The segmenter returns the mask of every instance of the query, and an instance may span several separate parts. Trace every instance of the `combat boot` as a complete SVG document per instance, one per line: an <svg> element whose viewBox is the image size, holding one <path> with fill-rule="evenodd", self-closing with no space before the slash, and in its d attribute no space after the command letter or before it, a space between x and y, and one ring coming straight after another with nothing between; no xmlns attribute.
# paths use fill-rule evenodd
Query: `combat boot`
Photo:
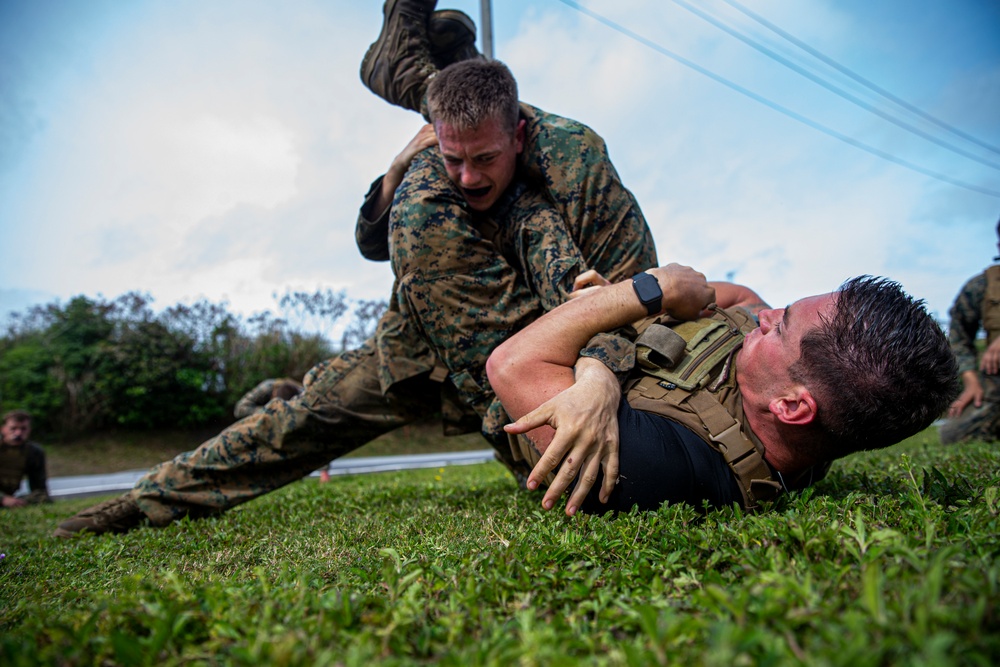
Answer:
<svg viewBox="0 0 1000 667"><path fill-rule="evenodd" d="M436 0L386 0L383 9L384 18L382 29L377 40L370 46L363 59L360 73L362 81L371 91L391 104L419 112L429 78L438 71L431 57L428 36L428 26L431 14L436 6Z"/></svg>
<svg viewBox="0 0 1000 667"><path fill-rule="evenodd" d="M458 10L440 10L432 13L428 25L428 34L430 55L435 66L440 70L453 63L471 59L479 59L484 58L475 47L476 33L476 27L474 21L466 14Z"/></svg>
<svg viewBox="0 0 1000 667"><path fill-rule="evenodd" d="M85 533L91 533L97 535L108 533L125 533L139 526L147 518L133 498L131 490L118 497L93 506L60 523L53 534L55 537L68 538Z"/></svg>

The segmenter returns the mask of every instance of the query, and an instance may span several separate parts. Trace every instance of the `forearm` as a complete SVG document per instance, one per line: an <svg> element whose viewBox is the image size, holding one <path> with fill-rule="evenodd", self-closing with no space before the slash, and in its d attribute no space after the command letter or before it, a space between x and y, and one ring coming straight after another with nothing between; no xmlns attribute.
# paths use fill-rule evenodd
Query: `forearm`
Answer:
<svg viewBox="0 0 1000 667"><path fill-rule="evenodd" d="M745 286L729 282L709 281L709 285L716 290L716 304L722 308L741 307L746 309L755 315L761 310L771 307L755 291Z"/></svg>
<svg viewBox="0 0 1000 667"><path fill-rule="evenodd" d="M373 261L385 261L389 259L388 239L389 217L391 206L380 202L385 176L383 175L373 182L359 211L355 232L356 244L362 256L366 259Z"/></svg>
<svg viewBox="0 0 1000 667"><path fill-rule="evenodd" d="M978 373L974 370L969 370L961 373L961 378L963 385L963 391L982 391L982 387L980 381Z"/></svg>
<svg viewBox="0 0 1000 667"><path fill-rule="evenodd" d="M493 351L487 366L493 388L505 403L504 390L511 393L526 391L524 381L537 373L552 373L558 368L572 369L576 362L580 351L596 334L622 327L648 315L646 308L637 299L630 280L598 289L583 297L566 302L533 322ZM656 277L662 292L661 309L682 317L693 317L714 298L714 293L701 275L685 267L673 265L649 271Z"/></svg>
<svg viewBox="0 0 1000 667"><path fill-rule="evenodd" d="M502 344L492 353L488 367L492 377L512 371L519 375L529 367L532 373L550 367L560 368L570 371L575 365L579 352L593 336L600 332L626 325L646 315L646 310L636 297L629 282L624 282L603 288L584 297L567 301L536 320Z"/></svg>
<svg viewBox="0 0 1000 667"><path fill-rule="evenodd" d="M405 174L405 169L401 170L394 165L382 176L380 186L374 193L369 205L369 210L375 217L380 218L387 215L391 206L395 192L402 181Z"/></svg>

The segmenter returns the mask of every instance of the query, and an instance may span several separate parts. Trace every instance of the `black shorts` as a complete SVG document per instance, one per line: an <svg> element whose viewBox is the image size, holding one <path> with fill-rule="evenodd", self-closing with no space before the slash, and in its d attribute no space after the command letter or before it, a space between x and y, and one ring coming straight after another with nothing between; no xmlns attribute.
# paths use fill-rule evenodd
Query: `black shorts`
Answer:
<svg viewBox="0 0 1000 667"><path fill-rule="evenodd" d="M660 416L634 409L622 398L618 411L620 445L619 450L620 479L607 504L602 504L598 498L603 472L580 508L587 513L605 513L609 511L630 511L635 505L641 510L654 510L665 502L677 503L682 502L701 508L706 501L711 508L742 503L742 497L734 475L720 454L687 428Z"/></svg>

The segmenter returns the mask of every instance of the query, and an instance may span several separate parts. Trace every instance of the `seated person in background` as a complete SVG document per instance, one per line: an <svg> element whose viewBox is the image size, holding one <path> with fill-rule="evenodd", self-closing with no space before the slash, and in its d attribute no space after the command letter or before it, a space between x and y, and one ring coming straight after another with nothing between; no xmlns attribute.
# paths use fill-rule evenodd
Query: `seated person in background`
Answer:
<svg viewBox="0 0 1000 667"><path fill-rule="evenodd" d="M2 440L0 444L0 508L16 508L31 504L51 502L47 487L47 477L44 450L36 443L29 440L31 429L31 414L22 410L13 410L5 413L0 433ZM14 495L18 490L24 477L28 478L30 492L21 498Z"/></svg>
<svg viewBox="0 0 1000 667"><path fill-rule="evenodd" d="M938 431L943 445L972 440L991 442L1000 440L1000 264L994 264L965 284L957 296L950 310L949 340L956 358L963 387L960 396L948 407L948 420ZM978 351L976 341L980 328L986 332L986 348L977 364ZM996 230L1000 242L1000 220Z"/></svg>
<svg viewBox="0 0 1000 667"><path fill-rule="evenodd" d="M676 264L639 273L633 281L597 287L544 315L494 350L487 367L492 387L515 423L506 427L535 466L527 481L530 489L549 482L542 504L548 510L580 474L567 502L566 513L657 508L664 501L716 506L738 503L750 510L784 490L808 486L833 460L853 452L887 447L925 428L940 415L956 392L956 364L944 334L925 308L888 279L866 276L846 281L837 292L805 298L785 308L759 310L759 327L747 311L736 307L759 301L751 291L728 284L708 284L702 274ZM616 360L591 358L596 342L621 326L624 337ZM618 404L617 422L594 427L586 418L608 404ZM710 319L677 325L675 321L696 318L713 301L719 306Z"/></svg>
<svg viewBox="0 0 1000 667"><path fill-rule="evenodd" d="M267 403L274 398L279 398L287 401L303 392L303 384L289 378L266 379L244 395L237 403L234 409L234 417L241 419L263 410Z"/></svg>

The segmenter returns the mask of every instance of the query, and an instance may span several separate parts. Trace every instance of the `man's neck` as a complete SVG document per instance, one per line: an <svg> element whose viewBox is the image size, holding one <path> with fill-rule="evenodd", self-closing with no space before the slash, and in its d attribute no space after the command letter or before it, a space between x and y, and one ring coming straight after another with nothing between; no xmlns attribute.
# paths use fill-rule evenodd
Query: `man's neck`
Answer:
<svg viewBox="0 0 1000 667"><path fill-rule="evenodd" d="M744 409L748 425L763 445L765 450L765 460L783 475L788 476L794 475L813 464L813 461L804 461L801 454L802 448L795 446L795 427L783 424L768 410L754 409L744 402Z"/></svg>

